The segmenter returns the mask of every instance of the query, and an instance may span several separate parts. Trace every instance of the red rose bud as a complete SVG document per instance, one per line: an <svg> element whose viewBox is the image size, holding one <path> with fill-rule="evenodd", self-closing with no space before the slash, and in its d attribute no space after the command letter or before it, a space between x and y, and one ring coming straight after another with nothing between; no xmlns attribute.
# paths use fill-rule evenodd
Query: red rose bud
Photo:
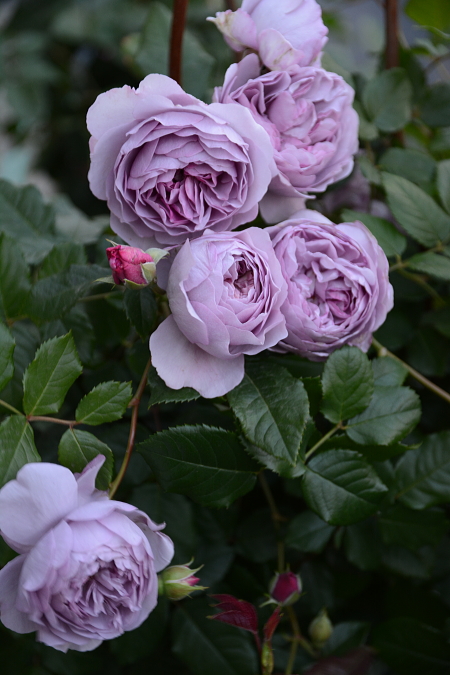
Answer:
<svg viewBox="0 0 450 675"><path fill-rule="evenodd" d="M175 601L180 600L191 595L194 591L201 590L206 590L206 587L195 585L201 580L193 575L202 568L191 570L188 565L176 565L168 568L163 571L159 577L159 593L166 596L170 599Z"/></svg>
<svg viewBox="0 0 450 675"><path fill-rule="evenodd" d="M271 582L269 590L272 600L281 605L290 605L296 602L299 598L301 593L302 587L300 576L289 571L281 573L277 573Z"/></svg>
<svg viewBox="0 0 450 675"><path fill-rule="evenodd" d="M328 616L326 609L322 609L319 613L313 620L309 626L308 631L315 646L320 647L329 639L333 631L333 626Z"/></svg>
<svg viewBox="0 0 450 675"><path fill-rule="evenodd" d="M156 275L156 263L168 253L160 249L151 249L144 251L138 248L127 246L117 245L106 249L106 253L112 273L114 283L118 285L125 284L131 286L144 286L153 281Z"/></svg>

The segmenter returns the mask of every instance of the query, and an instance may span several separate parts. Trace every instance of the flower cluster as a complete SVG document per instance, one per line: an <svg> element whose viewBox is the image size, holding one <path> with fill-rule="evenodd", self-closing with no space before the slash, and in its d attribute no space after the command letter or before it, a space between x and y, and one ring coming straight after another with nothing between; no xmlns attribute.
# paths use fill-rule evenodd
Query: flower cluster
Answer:
<svg viewBox="0 0 450 675"><path fill-rule="evenodd" d="M165 246L172 252L158 271L158 285L166 289L171 313L150 337L150 352L158 374L170 388L194 387L204 397L221 396L237 386L244 376L244 357L269 349L293 352L312 360L323 360L341 345L350 344L368 350L372 334L383 322L394 301L386 257L367 228L361 222L336 225L305 207L305 201L351 173L357 147L358 117L352 106L354 91L340 76L321 69L321 54L327 35L317 0L244 0L239 10L220 12L212 20L235 51L248 53L228 69L223 84L215 89L211 105L192 97L169 77L149 74L136 89L125 87L101 94L88 112L87 122L91 135L91 164L89 178L93 194L107 202L111 212L111 228L133 247ZM132 270L121 250L120 263L134 273L132 281L141 284L149 261L138 255ZM236 228L253 221L258 213L274 227L264 229L253 227L236 232ZM119 255L109 251L111 266Z"/></svg>

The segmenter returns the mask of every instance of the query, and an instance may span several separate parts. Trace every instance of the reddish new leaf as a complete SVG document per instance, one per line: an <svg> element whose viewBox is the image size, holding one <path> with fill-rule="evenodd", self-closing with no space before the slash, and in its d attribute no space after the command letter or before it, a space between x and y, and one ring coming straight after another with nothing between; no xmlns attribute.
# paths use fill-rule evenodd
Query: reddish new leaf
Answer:
<svg viewBox="0 0 450 675"><path fill-rule="evenodd" d="M249 631L256 635L258 631L258 622L256 608L251 604L227 594L217 594L210 596L216 599L219 603L214 608L220 611L218 614L208 617Z"/></svg>
<svg viewBox="0 0 450 675"><path fill-rule="evenodd" d="M304 675L366 675L372 663L375 653L372 648L366 646L362 646L348 652L346 655L341 657L333 656L320 660L309 670Z"/></svg>
<svg viewBox="0 0 450 675"><path fill-rule="evenodd" d="M281 608L278 606L269 618L264 627L264 638L266 642L270 642L277 627L280 621L281 617Z"/></svg>

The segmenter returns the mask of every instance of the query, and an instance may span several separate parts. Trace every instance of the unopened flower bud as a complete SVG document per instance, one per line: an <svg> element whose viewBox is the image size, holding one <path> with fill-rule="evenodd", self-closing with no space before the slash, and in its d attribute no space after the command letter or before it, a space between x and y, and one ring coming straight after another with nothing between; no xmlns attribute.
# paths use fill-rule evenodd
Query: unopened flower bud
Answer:
<svg viewBox="0 0 450 675"><path fill-rule="evenodd" d="M299 599L302 589L301 577L289 571L281 573L277 573L270 583L269 591L272 600L279 604L284 606L293 604Z"/></svg>
<svg viewBox="0 0 450 675"><path fill-rule="evenodd" d="M189 565L176 565L165 569L159 576L159 593L165 595L172 600L180 600L191 595L194 591L201 590L206 590L206 587L196 585L200 579L194 576L201 568L194 569L190 569Z"/></svg>
<svg viewBox="0 0 450 675"><path fill-rule="evenodd" d="M131 287L138 287L145 286L152 282L156 275L156 263L168 252L158 249L150 249L146 251L130 246L117 245L106 249L106 253L112 273L114 283L118 285L125 284Z"/></svg>
<svg viewBox="0 0 450 675"><path fill-rule="evenodd" d="M323 645L330 637L333 631L333 626L328 616L326 609L322 609L319 613L313 620L310 625L308 630L311 638L314 644L319 647Z"/></svg>

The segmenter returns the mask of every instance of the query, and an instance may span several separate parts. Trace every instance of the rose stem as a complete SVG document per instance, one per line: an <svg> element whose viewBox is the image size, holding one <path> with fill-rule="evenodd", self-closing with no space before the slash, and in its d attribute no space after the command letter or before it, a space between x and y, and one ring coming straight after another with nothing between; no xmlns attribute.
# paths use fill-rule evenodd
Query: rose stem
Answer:
<svg viewBox="0 0 450 675"><path fill-rule="evenodd" d="M145 368L140 382L135 395L129 405L132 409L130 429L127 446L122 464L118 473L115 479L110 486L109 497L112 499L118 489L127 469L135 443L137 423L138 422L139 408L140 402L146 386L149 372L151 365L151 358L149 358Z"/></svg>
<svg viewBox="0 0 450 675"><path fill-rule="evenodd" d="M317 659L317 655L308 640L302 635L295 612L292 606L287 606L286 609L291 625L294 634L294 638L291 645L289 660L285 671L285 675L291 675L294 665L298 644L300 644L309 654Z"/></svg>
<svg viewBox="0 0 450 675"><path fill-rule="evenodd" d="M6 408L15 414L22 416L24 416L23 413L18 410L6 402L2 400L0 400L0 405Z"/></svg>
<svg viewBox="0 0 450 675"><path fill-rule="evenodd" d="M431 391L440 397L448 403L450 403L450 394L448 393L432 382L386 348L374 338L372 340L372 344L376 350L379 357L385 357L387 356L402 364L407 370L412 377L413 377Z"/></svg>
<svg viewBox="0 0 450 675"><path fill-rule="evenodd" d="M28 422L50 422L71 427L71 428L78 425L82 423L75 420L67 420L55 418L44 416L34 416L30 415L26 417Z"/></svg>
<svg viewBox="0 0 450 675"><path fill-rule="evenodd" d="M338 430L343 428L341 420L321 438L305 455L305 461L308 460L311 455L326 441Z"/></svg>
<svg viewBox="0 0 450 675"><path fill-rule="evenodd" d="M189 0L174 0L170 48L169 74L171 78L181 85L181 72L183 35L185 26L187 9Z"/></svg>
<svg viewBox="0 0 450 675"><path fill-rule="evenodd" d="M399 66L399 54L398 31L398 7L397 0L385 0L385 16L386 38L386 68L388 69Z"/></svg>
<svg viewBox="0 0 450 675"><path fill-rule="evenodd" d="M258 476L261 486L270 508L272 520L276 531L279 532L280 522L284 519L279 512L275 501L265 476L263 472L259 472ZM277 541L278 557L278 569L281 574L284 570L284 545L282 541Z"/></svg>

